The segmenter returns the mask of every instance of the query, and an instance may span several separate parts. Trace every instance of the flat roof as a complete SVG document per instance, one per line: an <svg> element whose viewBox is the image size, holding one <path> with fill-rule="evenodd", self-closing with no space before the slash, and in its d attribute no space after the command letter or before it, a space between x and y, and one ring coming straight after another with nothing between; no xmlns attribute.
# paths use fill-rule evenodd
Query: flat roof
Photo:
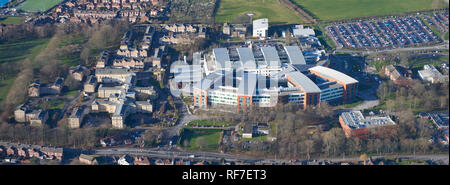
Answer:
<svg viewBox="0 0 450 185"><path fill-rule="evenodd" d="M175 75L175 77L174 77L176 82L194 82L201 81L201 80L203 76L201 72L183 72Z"/></svg>
<svg viewBox="0 0 450 185"><path fill-rule="evenodd" d="M171 73L178 73L195 72L201 72L202 70L202 66L200 65L190 65L187 64L183 65L171 65Z"/></svg>
<svg viewBox="0 0 450 185"><path fill-rule="evenodd" d="M253 29L268 29L268 19L266 18L261 18L263 19L258 19L253 21Z"/></svg>
<svg viewBox="0 0 450 185"><path fill-rule="evenodd" d="M226 48L214 48L213 50L213 54L216 60L216 67L218 68L222 68L229 67L231 66L225 66L230 64L230 59L228 51Z"/></svg>
<svg viewBox="0 0 450 185"><path fill-rule="evenodd" d="M359 83L358 82L358 81L351 77L343 73L330 68L325 67L321 66L316 66L309 69L311 71L317 72L320 75L330 78L335 79L340 82L347 84Z"/></svg>
<svg viewBox="0 0 450 185"><path fill-rule="evenodd" d="M251 49L247 47L240 47L242 48L237 48L237 50L240 60L245 68L246 67L256 68L256 64L255 59L253 53Z"/></svg>
<svg viewBox="0 0 450 185"><path fill-rule="evenodd" d="M302 73L298 71L293 71L286 74L290 80L290 81L296 85L301 87L306 93L320 93L321 91L321 89L310 79L305 75Z"/></svg>
<svg viewBox="0 0 450 185"><path fill-rule="evenodd" d="M342 119L346 125L347 125L352 129L367 128L371 128L379 126L391 125L395 125L395 122L388 116L374 116L364 117L362 113L359 111L352 111L348 112L343 112L341 115Z"/></svg>
<svg viewBox="0 0 450 185"><path fill-rule="evenodd" d="M279 58L277 50L276 51L275 47L262 47L260 48L266 62L266 64L271 65L271 64L274 65L274 62L277 66L281 65L280 58Z"/></svg>
<svg viewBox="0 0 450 185"><path fill-rule="evenodd" d="M288 56L290 63L294 65L302 64L306 64L306 62L302 53L299 46L284 46L284 48Z"/></svg>

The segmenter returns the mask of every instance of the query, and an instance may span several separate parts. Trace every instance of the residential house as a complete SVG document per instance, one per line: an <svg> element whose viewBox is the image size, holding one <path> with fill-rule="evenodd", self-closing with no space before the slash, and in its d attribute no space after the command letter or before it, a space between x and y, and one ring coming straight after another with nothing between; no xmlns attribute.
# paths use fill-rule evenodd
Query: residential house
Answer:
<svg viewBox="0 0 450 185"><path fill-rule="evenodd" d="M148 157L142 156L136 156L134 160L134 164L137 165L150 165L150 161L149 161Z"/></svg>
<svg viewBox="0 0 450 185"><path fill-rule="evenodd" d="M44 110L35 110L31 112L29 120L30 121L30 125L35 126L42 126L47 121L48 117L48 112Z"/></svg>
<svg viewBox="0 0 450 185"><path fill-rule="evenodd" d="M18 154L18 152L16 148L12 146L11 146L7 148L6 152L8 156L13 156Z"/></svg>
<svg viewBox="0 0 450 185"><path fill-rule="evenodd" d="M89 71L90 70L86 67L85 66L77 65L78 66L70 67L69 72L75 80L82 81L85 75L88 75Z"/></svg>
<svg viewBox="0 0 450 185"><path fill-rule="evenodd" d="M97 78L95 76L91 75L87 78L85 85L84 83L84 92L89 93L95 93L97 86Z"/></svg>
<svg viewBox="0 0 450 185"><path fill-rule="evenodd" d="M134 161L134 159L130 156L127 154L125 155L124 155L118 160L118 164L121 165L133 165Z"/></svg>
<svg viewBox="0 0 450 185"><path fill-rule="evenodd" d="M87 109L81 108L74 108L72 112L68 119L69 124L69 128L80 128L82 122L85 116L88 112Z"/></svg>
<svg viewBox="0 0 450 185"><path fill-rule="evenodd" d="M412 72L406 68L401 66L387 65L389 66L384 66L384 71L385 75L389 77L395 84L400 85L410 85L412 82L412 77L411 79Z"/></svg>
<svg viewBox="0 0 450 185"><path fill-rule="evenodd" d="M79 157L79 161L84 164L91 165L97 165L98 163L95 157L90 155L82 154Z"/></svg>
<svg viewBox="0 0 450 185"><path fill-rule="evenodd" d="M250 123L245 123L243 129L242 138L252 138L254 133L255 133L254 130L254 125Z"/></svg>
<svg viewBox="0 0 450 185"><path fill-rule="evenodd" d="M27 122L26 115L26 113L30 111L28 107L24 104L23 104L18 107L17 108L14 112L14 117L17 122Z"/></svg>

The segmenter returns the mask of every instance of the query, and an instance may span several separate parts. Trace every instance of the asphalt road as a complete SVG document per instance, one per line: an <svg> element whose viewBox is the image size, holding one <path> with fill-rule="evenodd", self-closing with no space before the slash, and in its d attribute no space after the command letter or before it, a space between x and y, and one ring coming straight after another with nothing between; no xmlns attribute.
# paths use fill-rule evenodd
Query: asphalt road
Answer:
<svg viewBox="0 0 450 185"><path fill-rule="evenodd" d="M448 41L445 41L444 44L433 46L416 47L402 48L389 49L379 50L365 50L367 51L359 50L340 49L336 49L335 52L348 53L360 53L365 54L378 53L389 52L406 51L425 50L434 50L445 49L449 49L449 45Z"/></svg>
<svg viewBox="0 0 450 185"><path fill-rule="evenodd" d="M144 156L162 158L176 158L196 160L216 161L220 161L222 158L228 161L234 161L247 162L251 163L260 161L268 163L282 164L284 163L297 164L301 163L291 163L291 160L280 159L266 158L262 158L239 155L229 154L214 152L181 151L174 148L167 149L161 148L151 148L147 149L133 148L116 148L114 149L101 149L95 150L95 154L102 155L123 155L127 154ZM395 157L412 158L425 160L440 161L444 162L444 164L449 164L449 154L436 154L434 155L392 155L378 156L381 157ZM333 162L352 161L359 160L359 157L349 157L347 158L318 158L315 160L323 161L325 160Z"/></svg>

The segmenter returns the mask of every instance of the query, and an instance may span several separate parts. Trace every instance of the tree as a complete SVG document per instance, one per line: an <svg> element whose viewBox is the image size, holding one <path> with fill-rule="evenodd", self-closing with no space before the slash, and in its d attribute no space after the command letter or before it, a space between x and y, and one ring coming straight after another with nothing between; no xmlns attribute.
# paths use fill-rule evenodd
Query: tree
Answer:
<svg viewBox="0 0 450 185"><path fill-rule="evenodd" d="M75 79L74 78L72 75L68 75L64 82L65 86L67 86L67 87L69 91L76 90L80 89L81 83L81 82Z"/></svg>
<svg viewBox="0 0 450 185"><path fill-rule="evenodd" d="M317 109L316 110L318 115L323 118L331 116L333 112L333 108L326 102L320 102L318 106L320 107Z"/></svg>
<svg viewBox="0 0 450 185"><path fill-rule="evenodd" d="M28 58L23 61L23 68L22 70L14 81L14 82L8 93L5 103L11 105L17 105L25 101L25 100L27 96L27 91L23 89L28 89L28 83L32 80L33 76L33 70L31 62Z"/></svg>
<svg viewBox="0 0 450 185"><path fill-rule="evenodd" d="M285 30L287 31L285 32L286 34L285 38L286 40L286 44L289 45L291 44L292 40L290 29L289 28Z"/></svg>

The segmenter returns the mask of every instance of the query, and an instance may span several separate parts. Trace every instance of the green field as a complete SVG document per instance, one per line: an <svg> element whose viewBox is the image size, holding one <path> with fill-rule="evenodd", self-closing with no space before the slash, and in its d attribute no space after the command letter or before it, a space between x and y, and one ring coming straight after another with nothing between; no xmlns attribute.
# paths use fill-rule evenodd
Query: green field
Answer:
<svg viewBox="0 0 450 185"><path fill-rule="evenodd" d="M9 90L11 87L15 79L15 77L13 77L3 80L0 81L0 105L4 103L6 97L7 97Z"/></svg>
<svg viewBox="0 0 450 185"><path fill-rule="evenodd" d="M218 121L202 120L194 120L196 121L192 121L188 123L189 128L190 127L195 126L219 126L226 127L231 126L231 124L227 122L223 121Z"/></svg>
<svg viewBox="0 0 450 185"><path fill-rule="evenodd" d="M71 90L73 91L69 91L65 93L65 95L72 98L76 96L78 92L78 90Z"/></svg>
<svg viewBox="0 0 450 185"><path fill-rule="evenodd" d="M215 17L215 21L220 23L227 22L238 23L249 20L247 13L254 13L255 15L252 19L268 18L270 23L298 23L305 22L301 18L291 11L282 5L276 0L220 0L220 4Z"/></svg>
<svg viewBox="0 0 450 185"><path fill-rule="evenodd" d="M10 16L12 17L0 17L0 23L7 24L21 24L24 20L24 18L22 17L14 17Z"/></svg>
<svg viewBox="0 0 450 185"><path fill-rule="evenodd" d="M33 59L47 46L49 39L37 39L33 40L26 40L16 41L5 43L0 44L0 63L9 62L19 62L23 60L28 57L28 58ZM0 104L3 103L15 79L15 76L11 76L4 80L0 80Z"/></svg>
<svg viewBox="0 0 450 185"><path fill-rule="evenodd" d="M443 8L448 7L444 1L445 0L331 0L292 0L297 4L304 8L306 11L311 12L314 16L320 20L326 21L369 16L373 16L389 14L397 14L405 12L424 10L428 9Z"/></svg>
<svg viewBox="0 0 450 185"><path fill-rule="evenodd" d="M56 100L52 100L48 101L48 107L49 105L48 109L60 109L60 110L64 107L65 103L65 101L61 100L54 99Z"/></svg>
<svg viewBox="0 0 450 185"><path fill-rule="evenodd" d="M36 39L34 40L28 40L14 41L6 43L0 44L0 63L7 62L16 62L24 59L28 57L32 59L42 51L46 47L49 40L50 39Z"/></svg>
<svg viewBox="0 0 450 185"><path fill-rule="evenodd" d="M17 9L18 9L31 12L44 11L46 11L63 1L64 0L28 0L18 6Z"/></svg>
<svg viewBox="0 0 450 185"><path fill-rule="evenodd" d="M220 135L222 131L223 130L217 129L198 129L184 128L182 131L180 139L178 144L186 148L194 150L198 149L207 150L213 150L217 149L219 143ZM200 139L204 141L204 146L199 145L199 144L203 144L198 140ZM184 144L186 140L188 144L186 147Z"/></svg>

